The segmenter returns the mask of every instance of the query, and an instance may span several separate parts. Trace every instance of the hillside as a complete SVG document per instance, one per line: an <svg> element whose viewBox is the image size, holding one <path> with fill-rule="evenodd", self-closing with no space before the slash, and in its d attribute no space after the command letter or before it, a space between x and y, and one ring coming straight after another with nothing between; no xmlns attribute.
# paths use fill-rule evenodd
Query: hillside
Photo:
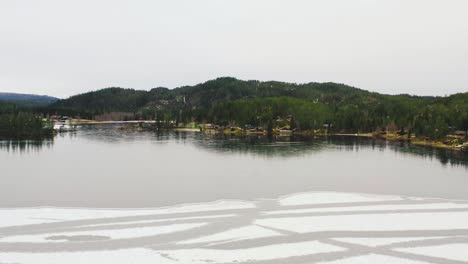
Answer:
<svg viewBox="0 0 468 264"><path fill-rule="evenodd" d="M14 93L6 93L0 92L0 101L9 101L17 103L15 104L26 105L34 106L43 105L47 105L57 101L59 99L54 97L43 95L24 94Z"/></svg>
<svg viewBox="0 0 468 264"><path fill-rule="evenodd" d="M424 97L405 95L385 95L335 83L315 83L299 84L280 82L245 81L228 77L224 77L196 85L176 88L171 90L166 88L155 88L149 91L118 88L108 88L74 96L64 100L57 101L47 109L51 112L78 115L84 118L95 118L111 112L122 112L134 119L153 119L186 123L191 121L215 123L221 125L271 127L277 117L292 116L294 120L292 126L298 129L319 129L325 124L333 124L334 130L346 132L369 132L390 127L395 130L405 128L418 134L438 137L446 134L451 130L468 130L468 92L447 97Z"/></svg>
<svg viewBox="0 0 468 264"><path fill-rule="evenodd" d="M192 110L206 110L221 102L245 99L272 97L289 97L305 99L326 104L336 104L348 102L365 97L374 98L385 98L386 96L341 84L331 83L318 83L298 84L279 82L244 81L228 77L208 81L194 86L184 86L170 90L162 87L146 91L113 87L77 95L57 102L51 106L58 109L65 109L78 111L83 113L98 114L114 111L138 112L150 108L164 110L181 107ZM418 98L414 100L428 101L429 99ZM399 96L410 98L409 96Z"/></svg>

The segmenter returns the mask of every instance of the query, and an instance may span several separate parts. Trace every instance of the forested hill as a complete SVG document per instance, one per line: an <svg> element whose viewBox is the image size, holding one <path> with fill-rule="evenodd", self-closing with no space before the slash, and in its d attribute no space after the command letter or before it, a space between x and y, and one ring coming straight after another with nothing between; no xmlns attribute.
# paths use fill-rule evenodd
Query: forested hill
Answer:
<svg viewBox="0 0 468 264"><path fill-rule="evenodd" d="M243 81L228 77L208 81L194 86L186 86L170 90L166 88L155 88L149 91L119 88L117 87L107 88L74 96L57 102L52 107L68 109L97 114L113 111L126 111L137 112L142 110L146 107L165 109L175 106L193 109L209 108L221 102L243 99L249 99L271 97L289 97L305 99L321 103L334 105L366 97L378 99L389 97L341 84L331 83L318 83L298 84L278 82ZM403 95L398 97L418 100L428 102L435 99L430 97L424 98Z"/></svg>
<svg viewBox="0 0 468 264"><path fill-rule="evenodd" d="M0 92L0 101L6 101L13 102L20 105L28 105L32 106L43 105L47 105L57 101L59 99L54 97L43 95L24 94L14 93L8 93Z"/></svg>
<svg viewBox="0 0 468 264"><path fill-rule="evenodd" d="M181 122L208 122L223 125L234 125L271 126L272 121L278 117L292 116L294 120L292 126L299 129L316 129L331 123L335 130L351 132L368 132L389 126L409 129L421 134L437 136L445 134L451 129L468 130L468 93L458 94L447 97L424 97L405 95L385 95L367 91L341 84L331 83L316 83L300 84L276 82L245 81L226 77L213 80L193 86L186 86L170 90L166 88L156 88L149 91L140 91L131 89L109 88L74 96L51 105L48 111L78 115L84 118L92 118L110 112L124 112L131 113L133 118L152 119Z"/></svg>

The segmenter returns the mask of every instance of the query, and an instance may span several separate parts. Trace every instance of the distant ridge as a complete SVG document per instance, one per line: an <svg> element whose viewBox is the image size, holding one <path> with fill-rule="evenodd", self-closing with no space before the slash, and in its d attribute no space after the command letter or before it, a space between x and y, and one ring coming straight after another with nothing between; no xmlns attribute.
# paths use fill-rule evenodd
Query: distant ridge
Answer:
<svg viewBox="0 0 468 264"><path fill-rule="evenodd" d="M0 92L0 101L12 101L19 104L36 105L48 105L55 102L59 100L59 99L51 96L43 95L26 94L14 93L10 93Z"/></svg>

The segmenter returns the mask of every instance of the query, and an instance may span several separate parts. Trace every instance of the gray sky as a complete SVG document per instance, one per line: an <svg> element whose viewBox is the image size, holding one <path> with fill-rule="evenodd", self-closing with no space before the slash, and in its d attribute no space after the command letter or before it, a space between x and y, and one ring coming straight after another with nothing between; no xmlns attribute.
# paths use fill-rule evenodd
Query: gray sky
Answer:
<svg viewBox="0 0 468 264"><path fill-rule="evenodd" d="M243 79L274 80L294 82L329 81L344 83L365 89L385 93L406 93L424 95L441 95L468 91L468 1L464 0L204 0L74 0L0 0L0 91L46 94L62 97L110 86L117 86L144 89L160 86L172 88L186 84L191 85L221 76L231 76Z"/></svg>

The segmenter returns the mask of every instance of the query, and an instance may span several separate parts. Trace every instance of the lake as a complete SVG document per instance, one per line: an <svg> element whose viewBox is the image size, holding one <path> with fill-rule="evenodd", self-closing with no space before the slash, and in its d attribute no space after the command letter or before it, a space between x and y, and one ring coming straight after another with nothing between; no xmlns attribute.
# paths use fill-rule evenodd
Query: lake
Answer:
<svg viewBox="0 0 468 264"><path fill-rule="evenodd" d="M452 151L412 146L405 143L380 141L366 138L346 137L313 138L301 137L286 137L270 138L262 136L243 137L216 135L204 135L197 132L185 132L169 131L157 133L119 130L116 125L88 125L73 133L58 134L52 141L36 142L0 142L1 183L0 188L0 207L21 207L44 206L118 208L136 208L166 206L184 203L207 202L223 199L234 199L251 200L263 198L274 198L288 194L315 191L328 191L458 199L468 199L468 156Z"/></svg>

